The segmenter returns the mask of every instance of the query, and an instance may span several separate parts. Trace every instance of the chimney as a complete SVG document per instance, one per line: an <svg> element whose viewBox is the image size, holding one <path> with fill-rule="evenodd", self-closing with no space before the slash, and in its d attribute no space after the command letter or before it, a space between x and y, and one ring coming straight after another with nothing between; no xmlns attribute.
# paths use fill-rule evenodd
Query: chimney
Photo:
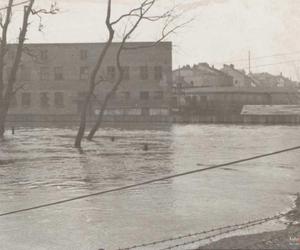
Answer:
<svg viewBox="0 0 300 250"><path fill-rule="evenodd" d="M230 66L233 70L234 69L234 65L232 64L230 64Z"/></svg>

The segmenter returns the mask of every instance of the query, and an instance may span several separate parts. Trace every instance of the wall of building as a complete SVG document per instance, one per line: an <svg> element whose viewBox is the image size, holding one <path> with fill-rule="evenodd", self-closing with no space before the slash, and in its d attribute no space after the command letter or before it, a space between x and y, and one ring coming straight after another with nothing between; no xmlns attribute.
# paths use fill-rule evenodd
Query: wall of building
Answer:
<svg viewBox="0 0 300 250"><path fill-rule="evenodd" d="M229 122L234 119L237 122L242 122L241 112L244 105L254 105L295 104L299 104L299 98L297 98L297 93L291 90L286 92L272 91L269 92L261 91L257 88L248 88L248 91L238 91L231 87L232 91L221 91L215 88L215 91L208 91L200 90L193 92L192 89L186 90L186 92L179 95L177 102L175 106L177 111L177 116L185 117L184 119L188 120L193 118L194 120L213 119L208 117L214 117L214 122ZM257 91L250 91L255 90Z"/></svg>
<svg viewBox="0 0 300 250"><path fill-rule="evenodd" d="M12 115L78 115L82 101L88 89L88 82L89 74L93 68L97 60L98 56L103 48L103 44L97 43L88 43L84 44L27 44L16 86L25 85L17 92L15 100L13 100L9 113ZM127 74L118 91L109 105L109 109L116 109L123 108L125 104L129 108L153 108L168 109L171 95L172 46L170 42L163 42L158 45L145 48L135 49L130 49L123 52L121 62L123 67L126 68ZM117 75L115 63L115 56L120 44L115 43L109 50L102 67L98 75L99 79L105 79L105 81L98 84L95 92L96 97L91 108L92 113L99 108L99 105L112 87ZM151 45L151 43L129 43L127 46L136 48ZM8 55L13 58L15 45L11 45ZM11 66L8 64L7 72Z"/></svg>
<svg viewBox="0 0 300 250"><path fill-rule="evenodd" d="M175 70L173 73L173 82L177 83L178 82L182 82L182 86L184 87L186 83L187 86L202 87L215 87L232 86L233 84L233 78L230 76L209 66L209 65L205 63L201 63L203 64L196 65L193 67L184 67L180 69Z"/></svg>
<svg viewBox="0 0 300 250"><path fill-rule="evenodd" d="M235 69L233 65L224 65L224 67L220 70L233 78L233 85L236 87L251 87L251 80L247 77L245 73L240 71L236 69Z"/></svg>

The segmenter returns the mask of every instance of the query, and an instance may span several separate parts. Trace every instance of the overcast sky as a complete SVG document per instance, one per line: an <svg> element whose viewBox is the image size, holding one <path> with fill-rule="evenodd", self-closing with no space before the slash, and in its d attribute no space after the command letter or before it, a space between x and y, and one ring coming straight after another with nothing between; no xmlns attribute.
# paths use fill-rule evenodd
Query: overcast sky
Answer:
<svg viewBox="0 0 300 250"><path fill-rule="evenodd" d="M282 72L287 76L300 80L300 44L298 40L300 32L300 0L159 0L162 2L154 11L158 11L178 3L181 11L185 11L182 22L191 17L195 17L194 21L168 39L174 43L174 69L180 65L207 62L221 68L223 63L233 63L238 67L248 69L247 57L250 49L252 57L252 72L268 71L275 74ZM36 27L32 25L27 42L97 42L105 40L107 33L104 26L105 10L105 0L56 0L60 9L60 13L54 16L44 18L43 23L45 27L43 33L37 31ZM132 41L143 41L157 39L161 25L149 24L142 26L132 37ZM113 0L113 11L115 16L125 12L129 8L134 5L140 0ZM35 0L39 4L49 4L51 0ZM1 6L6 6L7 0L0 0ZM14 31L19 30L14 25ZM18 10L14 16L18 16ZM12 40L17 36L13 35ZM36 18L35 23L39 22Z"/></svg>

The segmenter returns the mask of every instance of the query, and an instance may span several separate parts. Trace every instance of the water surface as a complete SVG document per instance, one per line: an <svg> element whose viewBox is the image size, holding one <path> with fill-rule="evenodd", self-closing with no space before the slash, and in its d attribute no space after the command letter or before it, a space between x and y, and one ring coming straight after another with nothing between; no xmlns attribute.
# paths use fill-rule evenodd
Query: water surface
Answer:
<svg viewBox="0 0 300 250"><path fill-rule="evenodd" d="M292 195L300 191L299 150L287 153L201 173L114 193L0 218L0 249L114 249L200 231L216 227L274 215L290 208L293 204ZM0 213L20 209L58 200L91 193L159 177L249 157L299 145L300 141L300 127L293 126L178 125L163 129L101 129L93 142L83 142L84 151L82 154L72 147L76 130L72 128L19 128L15 136L7 135L7 139L0 144ZM242 233L249 233L283 228L282 223L269 223ZM144 142L149 144L149 151L143 151ZM115 137L115 142L110 140L111 135Z"/></svg>

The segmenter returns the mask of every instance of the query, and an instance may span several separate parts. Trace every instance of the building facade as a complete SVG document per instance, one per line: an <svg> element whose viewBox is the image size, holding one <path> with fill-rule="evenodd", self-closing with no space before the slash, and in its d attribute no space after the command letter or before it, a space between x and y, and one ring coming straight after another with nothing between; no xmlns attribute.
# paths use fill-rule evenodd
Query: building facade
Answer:
<svg viewBox="0 0 300 250"><path fill-rule="evenodd" d="M257 86L266 87L275 87L294 88L298 87L299 83L292 80L284 76L283 76L282 72L280 75L273 75L269 73L265 72L261 73L253 73L248 75L257 82Z"/></svg>
<svg viewBox="0 0 300 250"><path fill-rule="evenodd" d="M53 117L60 119L70 117L77 119L80 112L84 98L89 88L88 84L90 73L93 68L104 45L100 43L87 43L67 44L26 44L17 80L16 87L22 86L12 101L9 113L13 119L24 117L21 119L49 119ZM168 42L163 42L155 46L151 43L144 42L140 43L128 43L121 57L121 62L124 72L124 78L118 90L110 101L105 114L109 116L167 116L171 96L172 52L172 44ZM115 59L120 43L113 43L106 56L103 64L97 76L98 82L93 100L90 106L89 112L90 118L96 115L105 96L112 88L117 77L117 71ZM13 58L16 45L10 45L8 57ZM9 64L5 69L9 72Z"/></svg>
<svg viewBox="0 0 300 250"><path fill-rule="evenodd" d="M216 87L233 86L233 78L219 70L218 70L206 63L199 63L199 64L192 66L187 65L178 69L173 71L173 81L176 85L180 84L180 87Z"/></svg>
<svg viewBox="0 0 300 250"><path fill-rule="evenodd" d="M233 78L233 86L238 87L255 87L256 85L254 81L249 77L247 75L245 71L243 70L236 69L233 64L229 65L224 64L222 69L220 70Z"/></svg>
<svg viewBox="0 0 300 250"><path fill-rule="evenodd" d="M192 88L185 88L177 95L176 106L177 116L179 120L183 119L184 121L189 122L193 119L198 122L228 122L232 123L237 122L242 122L244 118L240 115L242 110L245 105L300 105L300 99L299 92L294 88L267 88L257 87L253 88L233 87L221 87L215 88L211 87L205 88L200 88L194 87Z"/></svg>

